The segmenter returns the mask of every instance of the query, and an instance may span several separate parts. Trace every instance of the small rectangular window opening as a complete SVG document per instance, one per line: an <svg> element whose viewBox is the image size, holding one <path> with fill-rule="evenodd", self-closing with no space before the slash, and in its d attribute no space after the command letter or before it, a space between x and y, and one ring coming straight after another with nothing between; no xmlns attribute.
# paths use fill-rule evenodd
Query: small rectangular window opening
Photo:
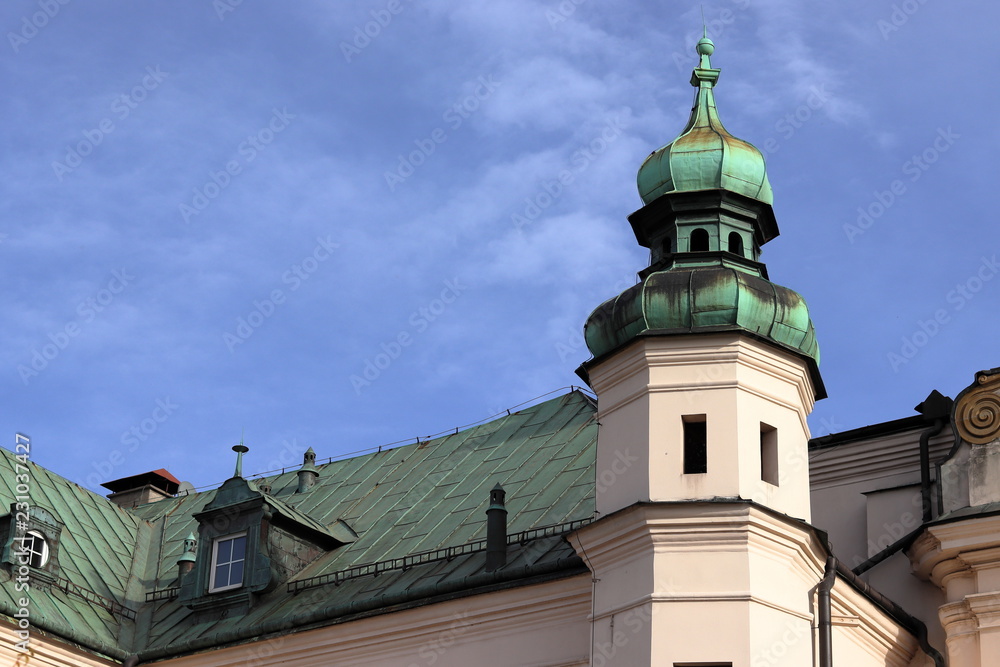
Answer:
<svg viewBox="0 0 1000 667"><path fill-rule="evenodd" d="M773 427L762 422L760 424L760 444L761 480L778 487L779 481L777 430Z"/></svg>
<svg viewBox="0 0 1000 667"><path fill-rule="evenodd" d="M683 474L702 474L707 472L707 428L706 415L687 415L682 417L683 423Z"/></svg>
<svg viewBox="0 0 1000 667"><path fill-rule="evenodd" d="M242 587L246 549L246 532L216 539L213 544L212 568L211 573L210 592L217 592Z"/></svg>

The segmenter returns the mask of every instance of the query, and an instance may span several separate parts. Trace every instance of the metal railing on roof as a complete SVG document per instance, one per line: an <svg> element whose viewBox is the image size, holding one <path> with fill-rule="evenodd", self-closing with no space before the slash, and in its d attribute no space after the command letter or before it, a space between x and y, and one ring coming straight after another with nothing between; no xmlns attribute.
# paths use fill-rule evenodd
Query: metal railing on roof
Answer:
<svg viewBox="0 0 1000 667"><path fill-rule="evenodd" d="M173 599L179 595L180 587L172 587L168 588L156 590L146 593L146 602L150 602Z"/></svg>
<svg viewBox="0 0 1000 667"><path fill-rule="evenodd" d="M76 584L64 578L46 574L41 580L66 593L82 599L107 610L112 614L134 621L136 617L135 611L113 600Z"/></svg>
<svg viewBox="0 0 1000 667"><path fill-rule="evenodd" d="M486 540L484 539L461 545L417 553L398 558L360 565L334 572L287 583L288 592L296 594L302 591L332 583L338 585L344 581L365 576L376 576L387 571L406 570L414 566L441 561L445 561L486 550ZM507 544L524 544L542 538L565 534L590 523L594 519L586 518L527 530L508 536ZM179 595L180 587L170 587L146 593L146 603L174 599Z"/></svg>
<svg viewBox="0 0 1000 667"><path fill-rule="evenodd" d="M330 463L366 454L378 453L391 450L401 446L424 443L439 438L460 433L462 430L487 423L498 418L514 415L521 408L554 394L568 390L572 392L578 391L588 397L592 401L596 402L596 397L589 388L575 385L569 385L547 392L472 423L454 427L434 434L423 436L414 436L405 439L340 454L315 461L315 465L320 466ZM257 472L245 476L249 479L256 479L298 470L302 464L298 464ZM198 491L217 488L222 482L195 487L192 491Z"/></svg>
<svg viewBox="0 0 1000 667"><path fill-rule="evenodd" d="M338 585L345 581L366 576L377 576L387 571L406 570L418 565L442 561L449 561L458 557L484 551L488 548L486 538L471 543L412 554L397 558L354 566L346 569L287 583L288 592L295 594L305 590L330 584ZM507 544L524 544L538 539L560 535L573 531L591 522L592 518L587 518L528 530L507 536Z"/></svg>

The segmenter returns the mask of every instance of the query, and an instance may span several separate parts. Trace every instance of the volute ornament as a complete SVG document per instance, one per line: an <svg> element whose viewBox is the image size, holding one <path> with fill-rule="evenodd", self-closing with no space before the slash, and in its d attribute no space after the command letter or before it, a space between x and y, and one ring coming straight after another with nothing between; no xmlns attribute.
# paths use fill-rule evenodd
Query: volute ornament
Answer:
<svg viewBox="0 0 1000 667"><path fill-rule="evenodd" d="M970 388L957 401L955 413L955 425L961 438L971 444L986 444L1000 437L1000 386L1000 374L982 372L977 375L977 386Z"/></svg>

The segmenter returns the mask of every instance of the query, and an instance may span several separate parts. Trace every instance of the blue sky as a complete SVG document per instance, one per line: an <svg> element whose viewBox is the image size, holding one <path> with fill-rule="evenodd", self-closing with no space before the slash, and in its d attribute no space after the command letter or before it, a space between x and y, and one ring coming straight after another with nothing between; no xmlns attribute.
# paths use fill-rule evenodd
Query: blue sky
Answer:
<svg viewBox="0 0 1000 667"><path fill-rule="evenodd" d="M696 4L585 0L410 1L242 3L232 0L143 3L11 0L2 5L0 164L5 182L0 229L3 269L0 409L11 445L16 430L32 436L34 460L94 490L104 481L162 467L200 487L231 476L234 445L245 430L247 473L298 463L307 445L322 458L449 430L578 381L573 370L588 357L580 331L593 307L632 284L647 261L625 218L641 205L633 179L646 154L676 137L688 115L693 89L687 84L702 23ZM805 295L816 324L828 397L810 418L814 436L906 416L934 388L954 397L978 370L1000 364L992 350L1000 285L996 211L996 77L1000 48L993 36L1000 9L988 2L715 0L703 5L722 75L716 93L727 129L766 151L781 236L763 248L771 279Z"/></svg>

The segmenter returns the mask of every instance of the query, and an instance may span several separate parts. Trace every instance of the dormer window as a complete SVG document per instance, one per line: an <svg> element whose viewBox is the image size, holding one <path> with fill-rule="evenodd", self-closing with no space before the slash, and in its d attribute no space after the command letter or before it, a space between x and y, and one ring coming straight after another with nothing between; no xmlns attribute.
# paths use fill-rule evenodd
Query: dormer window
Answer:
<svg viewBox="0 0 1000 667"><path fill-rule="evenodd" d="M244 564L246 557L246 548L247 534L244 532L239 534L226 536L215 540L213 546L211 577L209 592L213 593L238 588L243 585Z"/></svg>
<svg viewBox="0 0 1000 667"><path fill-rule="evenodd" d="M49 556L49 550L48 545L43 535L37 531L29 529L21 540L21 549L18 555L32 568L41 568L48 563Z"/></svg>
<svg viewBox="0 0 1000 667"><path fill-rule="evenodd" d="M10 571L14 568L30 567L33 571L31 576L42 579L59 574L59 554L60 537L63 526L51 511L37 505L25 508L23 503L11 503L9 514L0 518L0 563Z"/></svg>
<svg viewBox="0 0 1000 667"><path fill-rule="evenodd" d="M242 457L249 449L241 444L232 448L238 453L235 475L224 482L204 508L192 516L198 523L197 534L186 539L179 569L179 602L190 609L210 615L224 610L228 614L247 613L253 605L255 597L267 593L321 555L337 547L354 541L358 535L340 520L328 526L292 507L274 495L264 493L242 477ZM304 468L313 467L312 480L318 475L313 462L315 455L309 450Z"/></svg>

